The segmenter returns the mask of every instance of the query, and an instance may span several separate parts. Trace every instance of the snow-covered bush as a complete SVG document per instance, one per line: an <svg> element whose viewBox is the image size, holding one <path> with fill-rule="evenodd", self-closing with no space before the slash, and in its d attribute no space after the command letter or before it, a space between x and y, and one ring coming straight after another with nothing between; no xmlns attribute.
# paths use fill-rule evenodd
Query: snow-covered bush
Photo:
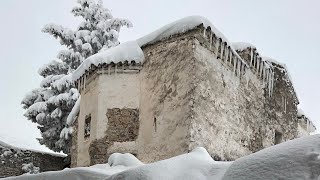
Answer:
<svg viewBox="0 0 320 180"><path fill-rule="evenodd" d="M126 19L117 18L113 17L110 11L103 7L102 1L88 0L77 0L78 5L71 10L75 17L81 17L83 20L75 30L69 29L60 25L52 24L45 25L42 31L51 35L59 40L64 49L60 51L55 59L41 67L38 72L44 79L40 82L40 88L35 89L28 93L22 101L23 106L26 110L24 115L33 122L39 124L38 128L40 129L42 136L40 143L55 151L62 151L69 154L70 139L65 139L69 136L64 132L60 139L60 134L62 130L66 125L67 118L72 108L79 97L79 93L75 88L71 78L72 73L85 59L94 54L105 49L115 46L119 44L118 38L121 27L125 26L130 27L132 26L131 22Z"/></svg>

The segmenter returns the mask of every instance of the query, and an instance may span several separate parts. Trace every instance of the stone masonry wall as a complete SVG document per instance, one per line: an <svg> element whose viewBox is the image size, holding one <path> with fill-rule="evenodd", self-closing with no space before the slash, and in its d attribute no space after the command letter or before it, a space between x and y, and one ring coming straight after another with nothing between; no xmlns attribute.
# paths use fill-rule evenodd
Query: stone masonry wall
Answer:
<svg viewBox="0 0 320 180"><path fill-rule="evenodd" d="M33 163L33 165L40 168L40 172L51 171L56 171L61 170L65 167L64 157L49 155L51 154L42 154L44 153L35 152L27 150L22 150L16 149L0 146L0 178L12 176L16 176L21 175L25 173L22 169L23 164Z"/></svg>
<svg viewBox="0 0 320 180"><path fill-rule="evenodd" d="M188 152L188 146L190 138L189 133L189 129L191 116L189 103L192 97L193 90L191 86L191 74L193 69L192 58L193 50L192 52L193 32L189 32L185 34L174 36L169 39L150 45L142 47L145 56L145 60L141 74L141 92L140 115L140 127L138 141L138 158L145 162L152 162L168 158Z"/></svg>
<svg viewBox="0 0 320 180"><path fill-rule="evenodd" d="M92 165L102 163L106 163L107 160L110 154L108 150L112 146L114 142L126 142L135 141L138 135L139 125L139 110L135 109L123 108L124 109L117 108L112 109L107 109L108 126L105 137L94 141L91 144L89 150L91 160L90 164ZM128 152L131 153L135 152Z"/></svg>
<svg viewBox="0 0 320 180"><path fill-rule="evenodd" d="M193 109L194 117L191 132L192 132L190 150L197 146L204 146L214 156L219 157L216 159L229 160L233 160L237 158L251 153L262 148L262 143L261 136L263 136L262 122L267 121L266 115L264 111L264 93L262 84L252 73L245 76L235 75L232 68L219 59L216 59L214 54L201 44L199 40L195 40L195 76L193 80L195 88Z"/></svg>
<svg viewBox="0 0 320 180"><path fill-rule="evenodd" d="M297 126L296 117L296 105L292 97L287 97L287 105L285 110L275 105L280 103L279 97L289 93L290 88L284 85L275 71L274 91L272 96L270 97L262 81L249 70L240 75L234 73L233 67L221 60L216 58L215 54L206 47L206 40L202 39L200 34L195 41L195 74L193 80L193 85L195 88L192 112L194 115L191 128L191 139L190 150L197 146L203 146L207 148L210 153L218 159L227 160L233 160L272 145L276 143L275 136L281 134L280 141L285 141L296 137Z"/></svg>

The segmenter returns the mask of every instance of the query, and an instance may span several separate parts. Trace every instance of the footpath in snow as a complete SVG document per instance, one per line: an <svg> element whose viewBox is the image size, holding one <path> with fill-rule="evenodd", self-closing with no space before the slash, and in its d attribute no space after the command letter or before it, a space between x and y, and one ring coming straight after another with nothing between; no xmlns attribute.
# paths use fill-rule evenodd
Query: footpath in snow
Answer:
<svg viewBox="0 0 320 180"><path fill-rule="evenodd" d="M133 180L137 179L142 180L158 180L162 179L171 180L205 179L224 180L264 180L268 179L313 180L320 179L320 135L314 135L293 140L274 146L265 149L253 154L240 158L233 162L228 162L214 161L205 149L201 147L194 149L191 153L184 154L168 159L149 164L144 164L132 155L116 153L111 155L107 164L103 164L86 167L75 168L54 172L47 172L35 175L24 175L17 177L6 179L29 180L46 180L67 179L88 180L86 179L109 180L116 180L120 179Z"/></svg>

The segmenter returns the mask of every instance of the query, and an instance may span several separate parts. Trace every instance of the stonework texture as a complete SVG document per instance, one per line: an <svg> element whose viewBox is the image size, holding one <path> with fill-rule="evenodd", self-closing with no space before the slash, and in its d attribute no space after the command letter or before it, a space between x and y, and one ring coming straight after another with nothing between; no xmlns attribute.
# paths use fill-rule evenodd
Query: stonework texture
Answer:
<svg viewBox="0 0 320 180"><path fill-rule="evenodd" d="M64 157L60 156L55 156L50 154L46 154L38 152L35 152L27 150L14 149L10 147L8 147L0 146L0 178L2 178L12 176L17 176L21 175L25 173L22 169L23 164L33 163L33 165L40 168L40 172L51 171L55 171L62 170L65 166Z"/></svg>
<svg viewBox="0 0 320 180"><path fill-rule="evenodd" d="M107 109L107 114L106 114L108 121L108 127L106 132L106 136L100 139L96 140L91 143L89 148L90 160L91 165L102 163L106 163L107 160L110 154L108 151L108 148L113 145L114 142L124 142L135 141L137 137L139 128L139 110L135 109L124 108L124 109L115 108L113 109ZM129 153L134 153L133 151Z"/></svg>

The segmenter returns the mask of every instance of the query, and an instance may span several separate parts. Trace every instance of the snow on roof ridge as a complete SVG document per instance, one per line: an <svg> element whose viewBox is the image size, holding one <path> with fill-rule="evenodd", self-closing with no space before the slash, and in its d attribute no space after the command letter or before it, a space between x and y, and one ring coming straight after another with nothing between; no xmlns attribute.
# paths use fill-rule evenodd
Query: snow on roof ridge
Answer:
<svg viewBox="0 0 320 180"><path fill-rule="evenodd" d="M213 32L219 37L231 45L231 44L225 36L206 18L202 16L195 15L193 16L188 16L177 20L173 22L163 26L160 28L138 39L137 38L137 42L140 46L140 47L144 46L148 44L151 44L169 37L176 34L183 33L184 33L202 24L205 28L210 27Z"/></svg>
<svg viewBox="0 0 320 180"><path fill-rule="evenodd" d="M232 42L232 46L235 50L239 50L241 51L246 49L249 48L257 49L256 46L250 43L246 42Z"/></svg>
<svg viewBox="0 0 320 180"><path fill-rule="evenodd" d="M193 16L189 16L179 19L160 28L151 33L148 34L136 40L140 47L160 41L176 34L184 33L195 28L201 24L206 28L210 27L212 32L219 38L221 38L223 42L226 42L237 57L238 58L242 61L242 63L248 66L248 64L243 60L232 46L232 43L206 18L202 16L194 15Z"/></svg>
<svg viewBox="0 0 320 180"><path fill-rule="evenodd" d="M91 66L92 65L98 66L100 64L106 63L106 64L123 62L126 61L134 61L137 63L143 63L144 59L144 54L140 47L137 43L136 41L130 41L119 44L119 45L109 49L100 52L89 57L85 60L82 63L73 73L72 78L73 82L74 81L78 80Z"/></svg>
<svg viewBox="0 0 320 180"><path fill-rule="evenodd" d="M43 154L48 154L54 156L65 157L68 156L60 153L50 152L49 152L38 150L32 149L28 149L24 148L11 145L0 140L0 146L1 146L12 149L24 151L30 151Z"/></svg>

